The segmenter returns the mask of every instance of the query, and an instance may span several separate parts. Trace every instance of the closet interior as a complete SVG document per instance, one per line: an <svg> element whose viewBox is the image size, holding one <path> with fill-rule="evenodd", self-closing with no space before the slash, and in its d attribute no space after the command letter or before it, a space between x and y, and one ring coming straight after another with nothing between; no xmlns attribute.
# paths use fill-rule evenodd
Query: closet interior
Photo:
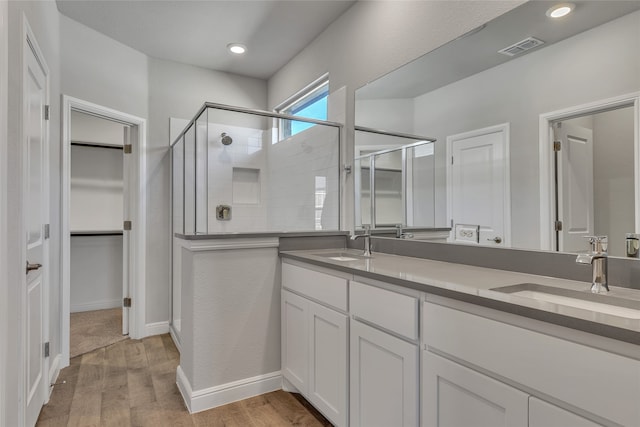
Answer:
<svg viewBox="0 0 640 427"><path fill-rule="evenodd" d="M123 293L123 253L124 173L124 151L126 126L106 119L75 111L71 115L70 223L70 356L73 357L123 339L128 331L122 319Z"/></svg>

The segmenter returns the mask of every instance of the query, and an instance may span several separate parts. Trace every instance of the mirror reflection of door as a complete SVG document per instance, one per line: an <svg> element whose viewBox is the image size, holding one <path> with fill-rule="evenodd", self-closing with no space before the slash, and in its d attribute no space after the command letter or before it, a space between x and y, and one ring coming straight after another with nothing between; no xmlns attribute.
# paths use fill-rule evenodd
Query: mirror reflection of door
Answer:
<svg viewBox="0 0 640 427"><path fill-rule="evenodd" d="M510 242L510 213L509 174L508 169L509 161L508 152L509 124L475 130L447 137L447 158L451 160L447 164L447 194L449 215L452 231L450 242L473 243L485 246L508 246Z"/></svg>
<svg viewBox="0 0 640 427"><path fill-rule="evenodd" d="M556 186L557 202L556 206L557 220L562 223L561 230L557 230L557 250L567 252L585 251L588 245L582 236L594 234L609 236L609 254L613 256L625 256L625 234L635 232L634 141L634 107L628 107L605 111L558 122L554 130L556 139L561 141L560 151L557 152L557 173Z"/></svg>

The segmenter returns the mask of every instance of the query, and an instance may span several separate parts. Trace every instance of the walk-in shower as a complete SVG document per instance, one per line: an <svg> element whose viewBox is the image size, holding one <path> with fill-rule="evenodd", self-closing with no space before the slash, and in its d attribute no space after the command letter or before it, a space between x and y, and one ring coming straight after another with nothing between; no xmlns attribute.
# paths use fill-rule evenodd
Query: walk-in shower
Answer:
<svg viewBox="0 0 640 427"><path fill-rule="evenodd" d="M173 255L180 252L180 241L187 239L206 239L208 235L241 237L245 234L339 230L340 176L340 125L333 123L223 105L206 103L173 142L171 146L172 176L172 223ZM180 329L180 279L174 276L179 273L180 256L171 256L174 274L172 328L178 334ZM295 133L299 126L290 126L295 122L307 122L313 125Z"/></svg>

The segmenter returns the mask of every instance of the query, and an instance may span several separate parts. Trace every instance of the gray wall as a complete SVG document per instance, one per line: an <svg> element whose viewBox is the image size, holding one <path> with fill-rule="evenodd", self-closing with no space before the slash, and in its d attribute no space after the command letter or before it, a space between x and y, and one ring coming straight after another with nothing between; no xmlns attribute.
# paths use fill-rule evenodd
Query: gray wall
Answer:
<svg viewBox="0 0 640 427"><path fill-rule="evenodd" d="M595 221L595 234L605 234L609 235L609 254L615 256L625 256L625 234L635 231L634 149L634 126L633 107L596 114L593 119L594 161L594 187Z"/></svg>
<svg viewBox="0 0 640 427"><path fill-rule="evenodd" d="M520 248L540 248L540 215L538 157L538 126L540 114L633 92L640 90L640 60L629 60L629 55L640 52L640 11L589 31L426 94L415 99L415 132L429 134L436 137L436 161L440 166L437 202L441 209L436 224L443 224L445 205L445 185L444 174L446 136L507 122L511 124L510 150L512 227L512 246Z"/></svg>
<svg viewBox="0 0 640 427"><path fill-rule="evenodd" d="M269 107L273 108L324 73L329 72L330 92L346 86L346 142L343 146L342 159L353 159L353 132L347 130L354 125L354 90L361 86L432 50L515 7L524 2L519 0L511 1L462 1L456 2L437 0L433 1L371 1L357 2L272 77L268 81ZM343 197L343 228L350 229L353 225L353 174L345 176L345 191Z"/></svg>
<svg viewBox="0 0 640 427"><path fill-rule="evenodd" d="M170 204L170 191L171 179L169 144L169 118L174 117L191 119L205 101L227 104L249 108L266 109L266 81L235 75L153 58L149 58L149 124L147 159L148 176L146 185L147 189L147 285L147 323L166 321L169 317L170 295Z"/></svg>
<svg viewBox="0 0 640 427"><path fill-rule="evenodd" d="M49 312L51 328L50 337L52 355L60 352L60 331L54 326L59 324L60 274L60 214L60 170L59 166L60 134L60 109L59 105L60 85L59 14L53 1L13 1L8 4L8 95L7 176L7 207L20 206L22 191L22 145L18 135L21 121L22 89L21 81L22 23L24 13L34 33L49 69L49 76L51 108L51 119L49 123L50 173L50 209L51 237L49 241L50 257L48 264L50 308ZM8 284L6 297L9 303L3 319L9 325L20 325L22 321L21 304L23 289L20 285L24 279L23 251L14 249L24 247L24 237L20 232L24 220L21 209L8 209L6 220L9 225L6 235L7 255L7 276ZM21 383L20 357L21 339L20 328L13 327L8 329L6 360L6 376L0 385L4 389L5 425L20 425L18 418L19 400L23 399L22 390L15 391L16 385Z"/></svg>
<svg viewBox="0 0 640 427"><path fill-rule="evenodd" d="M147 119L147 175L145 184L147 193L146 288L146 324L169 320L170 289L169 262L170 251L169 226L170 205L169 134L169 117L191 118L205 101L209 101L262 109L266 108L266 82L258 80L157 59L151 58L66 17L62 17L61 36L63 60L63 93L72 96Z"/></svg>

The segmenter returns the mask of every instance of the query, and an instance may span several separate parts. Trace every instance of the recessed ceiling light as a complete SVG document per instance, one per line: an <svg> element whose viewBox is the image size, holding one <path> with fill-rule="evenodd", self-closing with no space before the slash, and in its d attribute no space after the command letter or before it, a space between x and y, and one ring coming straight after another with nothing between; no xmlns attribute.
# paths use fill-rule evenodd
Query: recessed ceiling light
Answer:
<svg viewBox="0 0 640 427"><path fill-rule="evenodd" d="M546 15L552 18L559 18L568 15L575 8L575 4L571 3L561 3L554 6L547 10Z"/></svg>
<svg viewBox="0 0 640 427"><path fill-rule="evenodd" d="M246 52L246 46L242 44L236 43L231 43L227 45L228 50L233 53L236 54L242 54Z"/></svg>

